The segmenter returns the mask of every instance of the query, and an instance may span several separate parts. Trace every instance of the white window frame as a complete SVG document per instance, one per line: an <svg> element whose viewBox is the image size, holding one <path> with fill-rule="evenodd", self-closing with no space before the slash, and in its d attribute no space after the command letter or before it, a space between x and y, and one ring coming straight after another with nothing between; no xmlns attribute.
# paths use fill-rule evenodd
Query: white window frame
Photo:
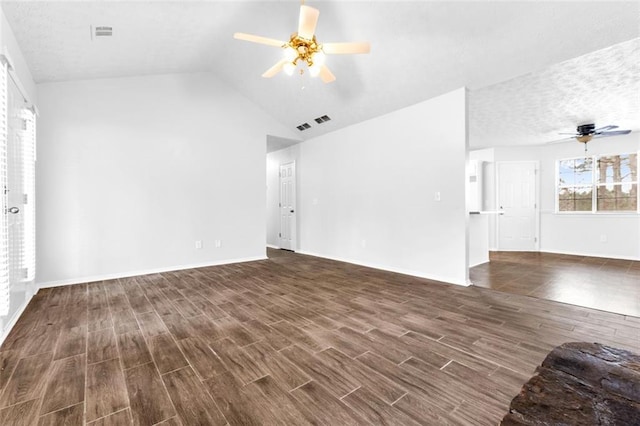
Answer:
<svg viewBox="0 0 640 426"><path fill-rule="evenodd" d="M628 151L628 152L604 154L596 154L588 156L583 156L558 159L555 162L555 214L568 215L640 215L640 151ZM631 155L636 153L637 171L636 181L630 182L636 184L638 188L637 193L637 210L631 210L601 211L597 209L597 188L602 185L598 183L598 177L599 169L597 166L599 158L604 157L626 155ZM559 192L560 188L559 181L559 169L561 161L580 159L591 158L593 167L591 184L586 186L590 186L592 190L592 209L579 211L560 211L559 200Z"/></svg>

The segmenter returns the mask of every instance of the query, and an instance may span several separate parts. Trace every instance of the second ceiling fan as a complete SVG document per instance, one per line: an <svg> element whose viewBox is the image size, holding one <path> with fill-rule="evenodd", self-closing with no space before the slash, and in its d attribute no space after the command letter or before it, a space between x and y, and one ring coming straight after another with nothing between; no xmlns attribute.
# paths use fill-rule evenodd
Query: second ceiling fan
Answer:
<svg viewBox="0 0 640 426"><path fill-rule="evenodd" d="M598 128L597 129L594 123L578 125L576 129L576 133L559 133L562 135L569 135L585 145L585 153L587 150L587 143L595 138L607 137L621 135L625 135L631 133L631 130L614 130L620 126L614 125L609 125Z"/></svg>
<svg viewBox="0 0 640 426"><path fill-rule="evenodd" d="M301 4L299 18L298 31L292 34L288 42L244 33L235 33L233 38L283 48L285 57L263 73L262 77L269 78L274 76L282 70L289 75L293 74L300 62L307 65L311 77L319 76L323 82L328 83L337 79L325 64L325 54L361 54L370 52L370 46L369 42L343 43L320 43L316 40L315 31L320 11L314 8Z"/></svg>

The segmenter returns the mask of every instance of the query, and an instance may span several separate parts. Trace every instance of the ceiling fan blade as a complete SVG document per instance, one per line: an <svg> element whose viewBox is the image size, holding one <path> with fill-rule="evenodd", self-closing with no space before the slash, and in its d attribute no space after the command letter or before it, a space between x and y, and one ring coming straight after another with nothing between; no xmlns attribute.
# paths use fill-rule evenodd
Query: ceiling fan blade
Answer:
<svg viewBox="0 0 640 426"><path fill-rule="evenodd" d="M557 133L560 135L565 135L580 136L580 134L576 133Z"/></svg>
<svg viewBox="0 0 640 426"><path fill-rule="evenodd" d="M631 133L631 130L620 130L618 131L613 131L597 133L593 136L597 138L606 137L619 135L623 135Z"/></svg>
<svg viewBox="0 0 640 426"><path fill-rule="evenodd" d="M321 79L324 83L328 83L332 82L336 80L336 78L326 65L323 65L320 70L319 75Z"/></svg>
<svg viewBox="0 0 640 426"><path fill-rule="evenodd" d="M608 125L594 130L595 133L606 131L615 129L619 127L620 126L614 125Z"/></svg>
<svg viewBox="0 0 640 426"><path fill-rule="evenodd" d="M270 78L274 76L279 72L282 70L284 64L288 62L287 59L282 59L277 63L262 74L262 77L266 78Z"/></svg>
<svg viewBox="0 0 640 426"><path fill-rule="evenodd" d="M322 47L323 51L327 54L363 54L370 53L370 43L366 42L347 42L345 43L324 43Z"/></svg>
<svg viewBox="0 0 640 426"><path fill-rule="evenodd" d="M281 47L287 43L282 41L264 37L249 34L241 33L234 33L233 37L236 39L273 46Z"/></svg>
<svg viewBox="0 0 640 426"><path fill-rule="evenodd" d="M307 40L312 40L314 35L319 15L319 10L302 4L300 10L298 32L298 36Z"/></svg>

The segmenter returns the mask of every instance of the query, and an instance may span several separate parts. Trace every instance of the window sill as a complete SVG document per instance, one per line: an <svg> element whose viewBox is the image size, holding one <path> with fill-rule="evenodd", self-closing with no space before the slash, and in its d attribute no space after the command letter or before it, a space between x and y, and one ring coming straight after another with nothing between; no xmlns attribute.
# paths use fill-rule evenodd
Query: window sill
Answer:
<svg viewBox="0 0 640 426"><path fill-rule="evenodd" d="M547 212L555 216L574 216L597 217L640 217L640 213L634 212L599 212L595 213L589 212Z"/></svg>

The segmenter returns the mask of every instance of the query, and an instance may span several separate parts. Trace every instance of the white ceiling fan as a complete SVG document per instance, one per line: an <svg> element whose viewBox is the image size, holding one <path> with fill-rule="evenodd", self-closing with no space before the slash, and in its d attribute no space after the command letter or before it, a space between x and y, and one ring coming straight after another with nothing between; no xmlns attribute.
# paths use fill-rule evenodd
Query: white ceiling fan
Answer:
<svg viewBox="0 0 640 426"><path fill-rule="evenodd" d="M370 52L370 44L366 42L344 43L320 43L316 41L315 32L320 10L302 4L300 8L298 31L292 34L288 42L244 33L235 33L233 38L283 48L285 57L263 73L261 77L270 78L282 70L288 75L292 75L300 63L307 65L311 76L315 77L319 75L323 82L328 83L337 79L325 64L325 54L361 54ZM299 72L304 73L303 68Z"/></svg>

